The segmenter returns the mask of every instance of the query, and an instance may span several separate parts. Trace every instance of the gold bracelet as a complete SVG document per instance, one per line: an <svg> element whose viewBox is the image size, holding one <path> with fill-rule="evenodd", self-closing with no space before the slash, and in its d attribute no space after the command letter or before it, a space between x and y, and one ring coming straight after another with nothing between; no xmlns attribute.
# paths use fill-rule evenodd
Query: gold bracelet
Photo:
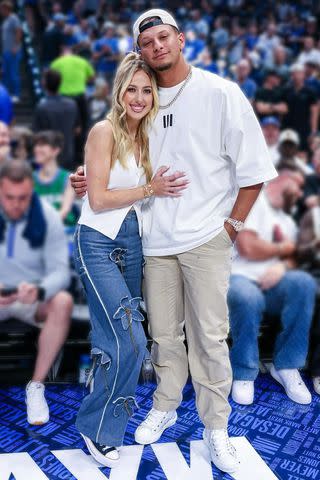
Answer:
<svg viewBox="0 0 320 480"><path fill-rule="evenodd" d="M149 183L144 185L143 184L143 188L144 198L148 198L154 195L154 191L152 187L151 183Z"/></svg>

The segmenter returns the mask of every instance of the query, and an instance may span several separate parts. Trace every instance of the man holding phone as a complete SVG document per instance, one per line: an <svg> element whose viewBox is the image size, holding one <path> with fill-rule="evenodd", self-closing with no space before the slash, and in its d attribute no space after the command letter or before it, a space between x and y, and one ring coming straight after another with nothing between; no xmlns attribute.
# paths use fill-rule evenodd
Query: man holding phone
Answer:
<svg viewBox="0 0 320 480"><path fill-rule="evenodd" d="M38 344L38 353L32 379L28 384L26 390L27 417L30 424L40 425L49 421L49 410L44 395L44 382L49 370L62 346L68 333L73 304L72 297L64 289L68 286L69 280L68 254L67 243L62 223L57 212L49 204L43 203L33 191L33 175L31 167L25 162L18 160L11 160L3 163L0 168L0 321L15 318L41 328Z"/></svg>

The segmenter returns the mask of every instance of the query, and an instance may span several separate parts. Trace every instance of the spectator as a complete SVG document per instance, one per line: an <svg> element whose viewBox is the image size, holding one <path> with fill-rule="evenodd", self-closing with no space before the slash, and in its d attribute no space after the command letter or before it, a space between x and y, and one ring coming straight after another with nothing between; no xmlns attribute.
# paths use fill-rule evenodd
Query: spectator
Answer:
<svg viewBox="0 0 320 480"><path fill-rule="evenodd" d="M209 25L207 21L202 15L200 10L199 9L195 9L190 11L190 20L185 26L185 31L194 31L196 35L199 39L205 40L207 37L209 33Z"/></svg>
<svg viewBox="0 0 320 480"><path fill-rule="evenodd" d="M52 69L61 73L62 81L59 89L59 93L76 101L79 111L81 127L81 134L78 138L77 147L76 149L79 156L79 163L81 160L81 155L87 131L89 119L88 107L85 93L87 83L93 79L95 73L93 68L89 62L83 58L77 55L74 55L71 48L65 46L60 57L53 61L51 65Z"/></svg>
<svg viewBox="0 0 320 480"><path fill-rule="evenodd" d="M305 63L310 62L320 66L320 50L317 48L315 48L315 41L313 37L312 36L308 36L304 38L304 47L302 51L299 55L297 59L297 63L302 64L304 65Z"/></svg>
<svg viewBox="0 0 320 480"><path fill-rule="evenodd" d="M284 97L285 101L290 107L283 119L283 126L286 128L290 128L296 130L300 136L301 150L307 151L308 147L308 139L309 135L317 132L319 112L318 100L315 92L310 88L304 85L305 79L305 70L303 65L295 63L291 68L291 82L284 90Z"/></svg>
<svg viewBox="0 0 320 480"><path fill-rule="evenodd" d="M15 287L16 291L6 296L0 293L0 320L6 320L13 317L41 328L38 344L38 352L32 379L28 384L26 390L27 418L30 424L40 425L49 421L49 410L44 394L44 381L58 353L63 345L69 329L73 303L70 295L64 290L69 284L68 251L62 224L57 213L50 205L43 203L33 191L32 169L25 161L13 160L0 165L0 249L1 267L0 276L1 292L5 293L4 286Z"/></svg>
<svg viewBox="0 0 320 480"><path fill-rule="evenodd" d="M214 23L214 27L212 33L211 32L211 37L214 49L218 52L220 49L225 48L228 46L229 38L229 33L224 24L225 23L223 17L217 17Z"/></svg>
<svg viewBox="0 0 320 480"><path fill-rule="evenodd" d="M13 11L13 3L9 0L2 0L0 4L0 14L4 19L2 25L2 48L3 70L3 80L6 87L12 97L12 102L18 102L20 99L21 90L20 79L20 64L22 56L22 29L20 21L17 15Z"/></svg>
<svg viewBox="0 0 320 480"><path fill-rule="evenodd" d="M279 139L279 158L277 164L278 170L288 170L299 171L304 176L313 173L313 169L308 165L298 156L300 140L297 132L291 129L286 129L281 132Z"/></svg>
<svg viewBox="0 0 320 480"><path fill-rule="evenodd" d="M115 28L113 22L108 21L103 24L102 30L103 36L99 39L94 42L93 47L93 59L95 66L97 72L105 76L109 79L113 78L119 58L119 50L118 39L115 34Z"/></svg>
<svg viewBox="0 0 320 480"><path fill-rule="evenodd" d="M103 77L98 77L95 81L95 88L93 96L89 101L90 121L92 125L97 122L105 118L111 106L110 89L109 84Z"/></svg>
<svg viewBox="0 0 320 480"><path fill-rule="evenodd" d="M81 134L80 118L77 103L71 98L67 98L58 94L61 83L61 76L60 72L53 70L46 70L43 76L43 82L46 93L46 97L40 101L36 107L33 119L33 129L36 133L42 130L54 130L63 133L64 145L59 160L59 164L66 169L73 170L78 163L75 157L75 135Z"/></svg>
<svg viewBox="0 0 320 480"><path fill-rule="evenodd" d="M75 196L69 180L69 176L70 172L58 166L57 158L63 147L63 135L59 132L47 130L36 134L34 140L34 157L35 163L38 167L34 174L34 186L35 192L43 198L56 209L57 209L62 220L67 225L75 225L77 220L72 209L73 203Z"/></svg>
<svg viewBox="0 0 320 480"><path fill-rule="evenodd" d="M218 73L218 69L217 64L213 61L212 56L208 47L205 47L198 57L198 61L195 64L195 66L209 71L213 73Z"/></svg>
<svg viewBox="0 0 320 480"><path fill-rule="evenodd" d="M265 75L262 87L257 89L255 100L255 108L258 115L260 119L266 116L274 116L281 120L282 116L288 112L288 106L284 99L281 86L281 78L275 70L268 70Z"/></svg>
<svg viewBox="0 0 320 480"><path fill-rule="evenodd" d="M270 373L284 388L289 398L298 403L307 404L311 403L311 396L300 375L298 369L304 366L308 350L309 331L314 309L316 288L314 280L308 273L292 269L290 258L296 250L297 227L291 217L283 212L288 196L293 204L301 193L295 181L289 177L281 176L268 184L265 191L259 197L252 209L245 224L245 229L240 232L236 241L237 255L233 262L228 299L232 339L231 360L234 378L232 390L232 397L235 402L245 405L252 404L254 397L254 383L259 371L258 333L263 314L281 315L282 332L276 337L274 359Z"/></svg>
<svg viewBox="0 0 320 480"><path fill-rule="evenodd" d="M277 30L277 26L274 22L270 22L267 27L266 31L262 33L259 37L257 42L256 47L262 54L263 58L263 62L265 66L270 68L272 64L273 58L273 54L274 48L280 45L281 43L280 37L276 34Z"/></svg>
<svg viewBox="0 0 320 480"><path fill-rule="evenodd" d="M276 71L280 78L287 78L289 75L290 69L288 61L288 51L283 45L279 45L275 47L273 51L273 55L272 68Z"/></svg>
<svg viewBox="0 0 320 480"><path fill-rule="evenodd" d="M279 160L279 149L278 151L279 146L280 124L279 120L274 116L267 116L262 119L261 124L262 129L268 148L273 163L276 167Z"/></svg>
<svg viewBox="0 0 320 480"><path fill-rule="evenodd" d="M313 152L312 161L314 171L310 174L306 176L305 180L303 196L304 211L311 208L316 207L320 205L320 148L319 148Z"/></svg>
<svg viewBox="0 0 320 480"><path fill-rule="evenodd" d="M315 64L315 63L308 61L304 63L305 71L305 86L309 87L315 91L318 101L320 98L320 81L319 77L320 69L320 65Z"/></svg>
<svg viewBox="0 0 320 480"><path fill-rule="evenodd" d="M12 127L10 133L11 154L13 158L29 162L31 164L33 160L32 158L33 154L33 133L28 127L24 126L17 126Z"/></svg>
<svg viewBox="0 0 320 480"><path fill-rule="evenodd" d="M0 121L5 123L8 125L12 122L13 116L12 100L11 99L8 91L6 87L0 82Z"/></svg>
<svg viewBox="0 0 320 480"><path fill-rule="evenodd" d="M298 258L302 268L303 268L313 275L317 282L319 292L320 280L320 201L318 196L318 203L305 213L300 223L300 230L298 238L298 244L297 248L298 252ZM320 312L318 308L315 313L314 323L314 327L311 332L310 341L309 369L313 382L314 389L317 394L320 395Z"/></svg>
<svg viewBox="0 0 320 480"><path fill-rule="evenodd" d="M254 101L255 95L257 88L256 82L251 78L250 79L251 67L250 62L246 59L241 59L238 63L236 69L236 76L235 80L241 89L248 99L252 102Z"/></svg>
<svg viewBox="0 0 320 480"><path fill-rule="evenodd" d="M65 43L65 36L64 32L66 20L64 14L58 12L54 14L52 18L53 22L49 24L46 30L43 35L41 44L42 58L42 63L44 67L48 67L53 60L60 56L62 48Z"/></svg>
<svg viewBox="0 0 320 480"><path fill-rule="evenodd" d="M185 34L186 38L184 50L184 56L188 62L193 62L197 61L198 58L202 51L204 50L205 46L205 42L201 39L197 37L196 33L192 30L187 30Z"/></svg>
<svg viewBox="0 0 320 480"><path fill-rule="evenodd" d="M10 159L10 134L9 129L6 123L0 121L0 165L5 161Z"/></svg>

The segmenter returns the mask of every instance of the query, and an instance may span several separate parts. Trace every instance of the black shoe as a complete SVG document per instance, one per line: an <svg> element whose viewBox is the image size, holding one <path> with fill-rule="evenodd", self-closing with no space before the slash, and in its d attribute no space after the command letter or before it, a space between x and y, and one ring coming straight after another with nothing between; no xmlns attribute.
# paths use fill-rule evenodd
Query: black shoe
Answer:
<svg viewBox="0 0 320 480"><path fill-rule="evenodd" d="M119 461L120 457L119 452L116 447L101 445L99 443L95 442L86 436L81 433L82 436L90 453L97 462L107 467L111 468L117 465Z"/></svg>

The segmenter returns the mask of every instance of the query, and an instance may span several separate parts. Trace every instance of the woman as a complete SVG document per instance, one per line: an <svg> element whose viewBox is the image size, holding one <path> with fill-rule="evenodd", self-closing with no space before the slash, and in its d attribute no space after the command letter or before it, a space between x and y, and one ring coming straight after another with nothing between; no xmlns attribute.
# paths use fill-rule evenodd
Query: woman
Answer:
<svg viewBox="0 0 320 480"><path fill-rule="evenodd" d="M154 196L179 196L187 184L183 173L165 177L161 176L167 168L162 167L153 178L149 157L148 138L147 133L158 107L158 99L156 81L150 68L134 53L129 53L120 65L115 80L111 111L106 120L98 123L90 131L85 150L86 173L88 190L75 236L75 257L76 267L85 288L90 312L92 331L92 353L94 364L90 378L94 379L92 392L83 399L76 424L83 437L90 452L97 461L109 467L114 466L119 459L118 449L122 444L127 422L136 404L134 394L146 348L146 340L141 323L143 316L140 311L142 263L141 232L141 213L139 204L144 198Z"/></svg>

